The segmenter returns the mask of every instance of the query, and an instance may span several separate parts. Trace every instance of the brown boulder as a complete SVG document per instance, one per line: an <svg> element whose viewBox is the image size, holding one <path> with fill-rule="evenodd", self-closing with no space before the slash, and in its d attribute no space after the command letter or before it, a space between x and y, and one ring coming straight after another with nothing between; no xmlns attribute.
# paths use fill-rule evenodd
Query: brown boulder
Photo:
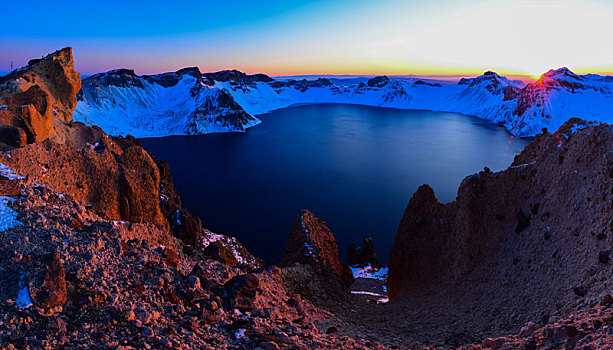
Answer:
<svg viewBox="0 0 613 350"><path fill-rule="evenodd" d="M65 275L62 262L58 254L52 254L41 257L41 262L42 266L37 275L29 284L29 290L31 298L36 306L43 308L48 308L63 305L66 301L67 297Z"/></svg>
<svg viewBox="0 0 613 350"><path fill-rule="evenodd" d="M238 309L243 312L253 309L255 306L257 294L261 292L259 287L260 283L258 276L250 273L250 274L239 275L234 277L224 284L224 289L226 293L227 297L225 298L225 302L228 308L233 309Z"/></svg>
<svg viewBox="0 0 613 350"><path fill-rule="evenodd" d="M24 130L20 127L4 125L0 125L0 142L12 147L24 147L27 143L27 136Z"/></svg>
<svg viewBox="0 0 613 350"><path fill-rule="evenodd" d="M139 146L134 146L119 155L112 150L122 151L107 137L108 146L95 150L96 147L86 147L82 149L66 144L59 144L49 141L32 144L12 151L10 155L0 155L0 161L21 174L27 174L27 183L44 183L57 192L67 194L82 204L92 206L97 214L108 219L152 223L159 227L168 227L168 223L160 211L159 204L160 179L157 166L149 154Z"/></svg>
<svg viewBox="0 0 613 350"><path fill-rule="evenodd" d="M184 243L188 245L195 246L199 244L202 233L202 224L200 218L192 216L188 209L183 208L176 211L172 218L172 228L175 236L179 238Z"/></svg>
<svg viewBox="0 0 613 350"><path fill-rule="evenodd" d="M226 265L231 266L240 265L231 247L224 243L222 240L212 242L206 247L202 249L203 253L208 257L215 260L222 262Z"/></svg>
<svg viewBox="0 0 613 350"><path fill-rule="evenodd" d="M19 186L19 181L17 180L12 180L10 179L0 175L0 196L16 196L20 194L21 190Z"/></svg>
<svg viewBox="0 0 613 350"><path fill-rule="evenodd" d="M147 222L152 223L158 226L167 227L167 223L160 210L159 203L159 198L160 178L158 168L155 162L147 152L139 146L132 146L123 153L120 158L118 163L120 169L118 178L119 186L119 210L122 218L134 222Z"/></svg>
<svg viewBox="0 0 613 350"><path fill-rule="evenodd" d="M343 263L339 259L337 242L335 238L323 221L307 210L302 210L298 216L296 221L290 233L280 264L282 266L288 266L295 263L306 264L313 266L317 272L324 272L330 268L338 278L342 281L345 286L350 286L353 282L353 275L347 264Z"/></svg>

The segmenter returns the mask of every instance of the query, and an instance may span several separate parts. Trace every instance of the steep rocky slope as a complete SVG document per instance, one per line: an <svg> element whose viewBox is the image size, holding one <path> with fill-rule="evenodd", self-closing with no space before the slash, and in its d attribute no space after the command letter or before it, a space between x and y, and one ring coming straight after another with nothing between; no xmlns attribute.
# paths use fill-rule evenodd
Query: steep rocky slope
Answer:
<svg viewBox="0 0 613 350"><path fill-rule="evenodd" d="M339 259L337 242L335 238L323 221L307 210L302 210L298 215L291 231L282 257L280 262L280 266L289 266L296 263L310 265L322 275L328 274L328 270L337 275L333 278L340 279L348 288L353 282L353 277L348 265Z"/></svg>
<svg viewBox="0 0 613 350"><path fill-rule="evenodd" d="M0 197L4 203L11 202L0 215L4 224L7 214L14 215L15 222L9 227L3 227L0 240L0 349L66 349L89 348L117 349L152 348L185 349L235 349L252 348L275 349L284 348L299 349L314 348L381 349L385 347L363 339L352 339L319 331L314 322L331 316L330 312L318 307L295 292L307 281L314 290L323 290L314 271L305 265L283 269L273 268L252 273L248 267L231 266L209 259L190 259L181 252L180 245L168 232L153 225L105 220L66 195L58 193L43 185L30 185L23 179L11 180L21 193L11 199Z"/></svg>
<svg viewBox="0 0 613 350"><path fill-rule="evenodd" d="M457 200L445 204L438 202L432 189L426 185L422 186L411 199L402 219L390 254L388 287L389 295L398 303L409 300L420 300L424 304L433 302L430 297L440 298L452 294L458 303L448 310L453 314L464 311L468 314L457 319L481 318L488 321L472 325L472 335L515 331L526 321L545 322L597 303L602 296L613 288L610 272L613 231L613 127L609 124L593 125L573 118L556 132L538 135L535 141L528 145L507 170L492 174L487 168L478 174L467 177L459 188Z"/></svg>
<svg viewBox="0 0 613 350"><path fill-rule="evenodd" d="M330 312L316 306L299 294L308 280L311 299L327 299L342 292L339 276L321 278L319 269L306 265L297 265L283 269L261 269L262 261L254 257L235 239L203 229L200 220L181 207L167 164L154 159L131 137L110 137L96 127L89 127L66 119L58 128L65 130L65 139L50 137L16 148L6 145L8 150L0 153L0 281L0 348L22 348L205 348L326 348L366 349L383 347L369 341L320 332L313 322L332 316ZM62 68L69 74L73 68L70 50L64 49L19 71L28 76L40 64L61 57ZM74 101L76 89L50 90L46 101ZM322 246L323 250L312 257L326 266L329 246ZM28 110L14 109L14 118L30 117ZM55 127L52 122L46 126L49 136Z"/></svg>
<svg viewBox="0 0 613 350"><path fill-rule="evenodd" d="M409 109L421 109L461 113L475 116L503 125L517 136L534 136L544 127L556 129L571 117L608 122L612 121L609 111L613 106L613 77L593 75L576 75L566 68L548 71L537 82L529 83L508 79L490 71L476 78L462 79L456 84L394 79L382 76L351 85L335 84L324 78L313 80L275 80L263 74L249 75L235 70L201 74L197 68L187 68L176 72L150 76L136 76L133 71L124 69L96 75L85 80L74 118L89 124L97 124L110 134L121 135L128 133L143 137L230 131L241 131L260 122L252 116L297 104L328 103L345 103Z"/></svg>

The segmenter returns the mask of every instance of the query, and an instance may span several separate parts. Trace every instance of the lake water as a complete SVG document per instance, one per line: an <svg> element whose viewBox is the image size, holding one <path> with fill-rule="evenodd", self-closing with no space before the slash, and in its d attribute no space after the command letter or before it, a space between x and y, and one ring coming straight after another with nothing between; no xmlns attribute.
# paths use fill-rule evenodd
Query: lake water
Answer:
<svg viewBox="0 0 613 350"><path fill-rule="evenodd" d="M486 166L495 171L505 169L530 140L513 137L503 128L477 118L454 113L390 109L355 105L320 104L284 108L259 117L263 123L243 133L214 134L195 136L176 136L141 140L144 147L170 163L172 175L184 205L201 218L205 227L215 232L236 236L247 248L270 264L278 263L290 229L300 209L309 209L325 221L338 240L341 255L345 256L351 242L360 243L365 235L372 235L381 260L386 263L400 219L411 196L420 185L426 183L434 188L439 200L446 202L455 199L458 187L465 176L480 171Z"/></svg>

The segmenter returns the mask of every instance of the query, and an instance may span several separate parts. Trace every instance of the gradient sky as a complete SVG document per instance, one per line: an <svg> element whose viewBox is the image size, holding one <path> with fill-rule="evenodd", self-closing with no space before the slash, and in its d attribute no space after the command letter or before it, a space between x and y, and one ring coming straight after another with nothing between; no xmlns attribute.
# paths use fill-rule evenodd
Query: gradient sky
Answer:
<svg viewBox="0 0 613 350"><path fill-rule="evenodd" d="M528 1L494 0L430 0L426 1L392 0L366 1L362 0L202 1L163 0L133 1L54 1L30 0L26 2L8 1L2 3L3 19L0 23L0 71L8 71L12 59L17 67L25 65L28 59L38 57L65 46L72 46L78 71L89 74L121 67L131 68L140 74L160 73L198 65L203 72L234 68L251 73L262 72L272 75L322 74L477 74L489 69L505 74L516 73L539 75L551 68L566 66L580 73L613 73L613 46L609 43L613 30L613 1L603 0Z"/></svg>

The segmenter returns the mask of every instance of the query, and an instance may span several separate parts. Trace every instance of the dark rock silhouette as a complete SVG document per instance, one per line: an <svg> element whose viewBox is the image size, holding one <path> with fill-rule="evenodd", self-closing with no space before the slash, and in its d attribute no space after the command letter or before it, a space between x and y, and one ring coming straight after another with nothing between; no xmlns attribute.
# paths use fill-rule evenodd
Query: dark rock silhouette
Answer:
<svg viewBox="0 0 613 350"><path fill-rule="evenodd" d="M289 266L295 263L305 264L310 265L318 271L324 273L330 268L337 277L342 281L345 286L350 286L353 281L353 277L348 265L339 260L337 242L333 235L323 221L307 210L302 210L299 214L289 235L283 255L280 262L280 266Z"/></svg>
<svg viewBox="0 0 613 350"><path fill-rule="evenodd" d="M351 244L349 248L347 257L349 265L370 265L376 268L380 267L381 265L377 257L375 247L371 237L370 236L366 236L363 241L361 247L359 247L354 243Z"/></svg>
<svg viewBox="0 0 613 350"><path fill-rule="evenodd" d="M613 128L608 124L595 124L572 118L554 134L542 133L519 154L509 168L500 172L483 171L465 178L458 191L457 199L449 203L439 203L429 185L421 186L410 200L401 222L390 254L388 286L389 296L400 300L439 291L464 296L462 301L467 308L497 309L501 321L513 315L519 323L547 315L570 313L575 307L578 298L593 300L611 290L607 271L610 258L613 198ZM479 301L479 295L489 289L487 301ZM509 287L497 290L493 286L501 284Z"/></svg>

